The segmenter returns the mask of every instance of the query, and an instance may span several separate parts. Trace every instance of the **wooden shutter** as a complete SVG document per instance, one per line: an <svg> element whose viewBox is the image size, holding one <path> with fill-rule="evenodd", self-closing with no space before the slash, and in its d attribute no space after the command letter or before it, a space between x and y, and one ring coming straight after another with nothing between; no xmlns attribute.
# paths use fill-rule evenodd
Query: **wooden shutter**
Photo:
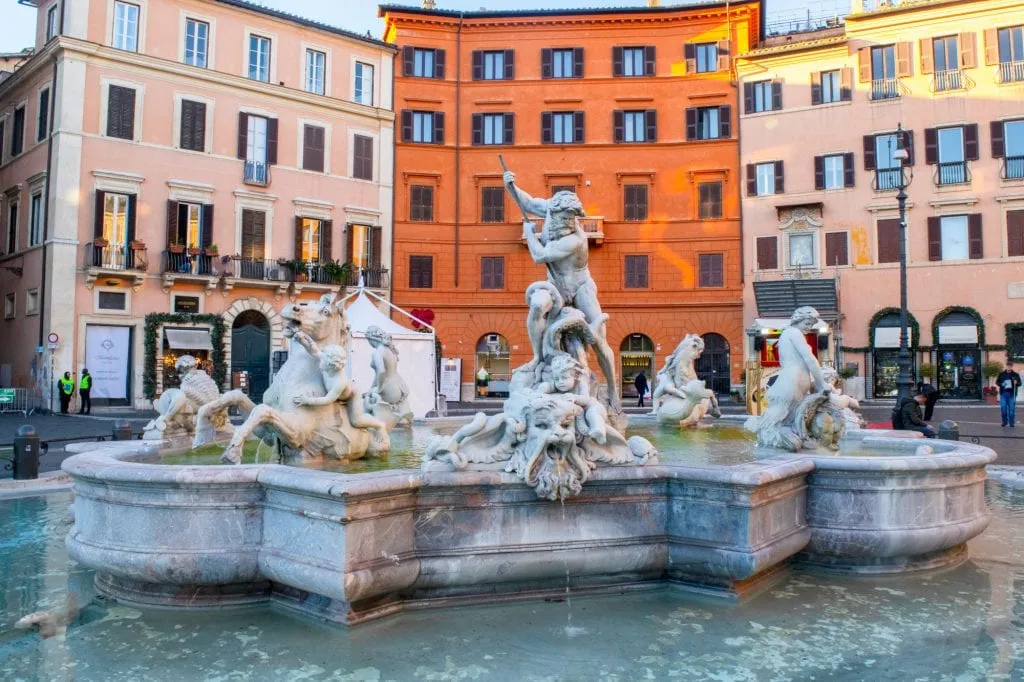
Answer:
<svg viewBox="0 0 1024 682"><path fill-rule="evenodd" d="M771 84L772 98L772 110L780 110L783 108L782 99L782 92L783 82L780 80L773 80Z"/></svg>
<svg viewBox="0 0 1024 682"><path fill-rule="evenodd" d="M475 113L471 117L471 145L483 145L483 114Z"/></svg>
<svg viewBox="0 0 1024 682"><path fill-rule="evenodd" d="M585 112L581 111L573 112L574 135L573 142L577 144L582 144L585 140Z"/></svg>
<svg viewBox="0 0 1024 682"><path fill-rule="evenodd" d="M434 49L434 78L443 80L445 77L445 50L441 49Z"/></svg>
<svg viewBox="0 0 1024 682"><path fill-rule="evenodd" d="M268 165L273 165L278 163L278 134L279 130L278 119L272 118L267 118L267 161Z"/></svg>
<svg viewBox="0 0 1024 682"><path fill-rule="evenodd" d="M515 72L515 51L510 49L504 50L504 79L513 81Z"/></svg>
<svg viewBox="0 0 1024 682"><path fill-rule="evenodd" d="M106 136L111 137L120 137L121 96L121 87L110 85L108 89L107 116ZM16 129L12 131L12 145L13 143L13 137L17 135ZM3 151L0 151L1 156Z"/></svg>
<svg viewBox="0 0 1024 682"><path fill-rule="evenodd" d="M855 186L855 177L854 156L854 152L848 152L843 154L844 174L844 187L851 188Z"/></svg>
<svg viewBox="0 0 1024 682"><path fill-rule="evenodd" d="M984 37L985 64L990 66L999 64L998 29L995 28L985 29Z"/></svg>
<svg viewBox="0 0 1024 682"><path fill-rule="evenodd" d="M872 79L872 72L871 47L865 47L858 50L858 78L859 82L870 82Z"/></svg>
<svg viewBox="0 0 1024 682"><path fill-rule="evenodd" d="M908 42L898 42L895 47L896 55L897 77L909 77L913 75L912 43Z"/></svg>
<svg viewBox="0 0 1024 682"><path fill-rule="evenodd" d="M247 148L248 114L240 112L238 116L238 133L236 155L238 159L246 159Z"/></svg>
<svg viewBox="0 0 1024 682"><path fill-rule="evenodd" d="M968 214L968 227L969 259L979 259L983 258L983 244L982 217L981 213Z"/></svg>
<svg viewBox="0 0 1024 682"><path fill-rule="evenodd" d="M683 45L684 51L685 73L688 74L696 73L697 69L696 60L696 46L692 43L687 43Z"/></svg>
<svg viewBox="0 0 1024 682"><path fill-rule="evenodd" d="M942 259L941 238L941 218L932 216L927 218L928 254L929 261L939 261Z"/></svg>
<svg viewBox="0 0 1024 682"><path fill-rule="evenodd" d="M756 164L746 164L746 175L747 195L752 197L757 195L757 179Z"/></svg>
<svg viewBox="0 0 1024 682"><path fill-rule="evenodd" d="M432 288L432 256L409 256L409 284L410 288Z"/></svg>
<svg viewBox="0 0 1024 682"><path fill-rule="evenodd" d="M351 224L347 224L345 231L345 251L343 255L343 261L351 263L354 255L354 240L355 226ZM414 190L422 188L413 187Z"/></svg>
<svg viewBox="0 0 1024 682"><path fill-rule="evenodd" d="M370 228L370 267L374 269L380 269L382 261L382 228L378 226L374 226Z"/></svg>
<svg viewBox="0 0 1024 682"><path fill-rule="evenodd" d="M471 78L475 81L482 80L484 76L483 66L484 58L484 52L479 50L473 50L471 56L471 62L472 66L471 73Z"/></svg>
<svg viewBox="0 0 1024 682"><path fill-rule="evenodd" d="M265 244L265 216L264 212L247 209L243 209L242 224L242 258L254 260L263 260Z"/></svg>
<svg viewBox="0 0 1024 682"><path fill-rule="evenodd" d="M900 228L898 219L886 219L877 221L877 234L878 252L877 259L879 263L890 263L899 261L899 250Z"/></svg>
<svg viewBox="0 0 1024 682"><path fill-rule="evenodd" d="M302 217L296 216L294 226L294 258L297 260L302 258L303 236L303 223L304 219Z"/></svg>
<svg viewBox="0 0 1024 682"><path fill-rule="evenodd" d="M903 130L903 141L908 153L908 158L901 164L905 167L914 165L915 161L915 153L914 134L913 130Z"/></svg>
<svg viewBox="0 0 1024 682"><path fill-rule="evenodd" d="M179 128L179 148L193 150L195 116L191 106L192 102L187 100L181 100L181 106Z"/></svg>
<svg viewBox="0 0 1024 682"><path fill-rule="evenodd" d="M99 190L95 190L94 222L94 237L102 237L103 233L103 228L105 209L105 200L106 192Z"/></svg>
<svg viewBox="0 0 1024 682"><path fill-rule="evenodd" d="M832 232L825 234L825 250L826 266L843 266L848 265L848 245L847 232Z"/></svg>
<svg viewBox="0 0 1024 682"><path fill-rule="evenodd" d="M369 180L373 180L373 138L361 135L353 135L353 176L358 179Z"/></svg>
<svg viewBox="0 0 1024 682"><path fill-rule="evenodd" d="M584 78L584 48L573 48L573 76L576 78Z"/></svg>
<svg viewBox="0 0 1024 682"><path fill-rule="evenodd" d="M328 262L333 261L333 220L321 220L320 242L321 240L320 259L321 262Z"/></svg>
<svg viewBox="0 0 1024 682"><path fill-rule="evenodd" d="M774 235L769 237L760 237L756 239L757 267L760 270L774 270L778 268L778 240Z"/></svg>
<svg viewBox="0 0 1024 682"><path fill-rule="evenodd" d="M541 53L541 75L542 79L549 79L553 77L553 50L550 48L542 48Z"/></svg>
<svg viewBox="0 0 1024 682"><path fill-rule="evenodd" d="M744 114L750 114L754 112L754 84L746 81L743 85L744 109Z"/></svg>
<svg viewBox="0 0 1024 682"><path fill-rule="evenodd" d="M811 101L812 105L817 105L822 104L823 98L822 93L821 72L812 72L810 76L811 80Z"/></svg>
<svg viewBox="0 0 1024 682"><path fill-rule="evenodd" d="M853 81L853 71L852 67L845 67L840 70L841 89L840 94L840 101L852 101Z"/></svg>
<svg viewBox="0 0 1024 682"><path fill-rule="evenodd" d="M932 38L924 38L919 41L920 48L921 74L930 74L934 72L934 46Z"/></svg>
<svg viewBox="0 0 1024 682"><path fill-rule="evenodd" d="M406 46L402 48L403 76L412 76L414 73L414 63L415 53L413 47Z"/></svg>
<svg viewBox="0 0 1024 682"><path fill-rule="evenodd" d="M319 172L323 172L325 167L324 162L324 153L325 131L322 127L305 124L303 128L303 169ZM353 152L354 159L358 159L358 144L354 144ZM359 177L354 164L354 176ZM358 136L354 139L358 141Z"/></svg>
<svg viewBox="0 0 1024 682"><path fill-rule="evenodd" d="M624 71L623 64L623 48L617 46L612 48L613 50L613 76L618 77L623 76Z"/></svg>
<svg viewBox="0 0 1024 682"><path fill-rule="evenodd" d="M542 144L551 144L553 141L553 116L552 112L542 112L541 118L542 120ZM475 127L474 129L474 136L475 134Z"/></svg>
<svg viewBox="0 0 1024 682"><path fill-rule="evenodd" d="M204 204L202 207L201 219L200 242L200 246L205 249L209 247L213 244L214 221L214 204Z"/></svg>
<svg viewBox="0 0 1024 682"><path fill-rule="evenodd" d="M624 110L615 110L613 113L613 122L614 142L619 143L623 142L624 138Z"/></svg>
<svg viewBox="0 0 1024 682"><path fill-rule="evenodd" d="M126 232L127 242L135 241L137 216L137 195L133 194L127 194L127 209Z"/></svg>
<svg viewBox="0 0 1024 682"><path fill-rule="evenodd" d="M444 120L445 114L442 112L433 112L434 134L434 138L433 142L440 145L444 145L444 137L445 129Z"/></svg>
<svg viewBox="0 0 1024 682"><path fill-rule="evenodd" d="M936 128L926 128L924 132L925 140L925 144L926 164L933 165L938 162L938 141Z"/></svg>
<svg viewBox="0 0 1024 682"><path fill-rule="evenodd" d="M513 145L515 136L514 133L514 113L505 113L503 123L503 144L508 145Z"/></svg>
<svg viewBox="0 0 1024 682"><path fill-rule="evenodd" d="M686 139L690 141L697 139L697 108L686 108L685 113Z"/></svg>
<svg viewBox="0 0 1024 682"><path fill-rule="evenodd" d="M413 111L409 110L402 110L400 115L401 117L401 140L404 142L409 142L413 140Z"/></svg>
<svg viewBox="0 0 1024 682"><path fill-rule="evenodd" d="M136 94L134 89L114 85L110 85L108 91L107 132L107 136L130 140L134 138L134 123L135 101Z"/></svg>
<svg viewBox="0 0 1024 682"><path fill-rule="evenodd" d="M652 76L656 74L655 65L655 46L644 46L644 60L645 58L644 73L645 76Z"/></svg>
<svg viewBox="0 0 1024 682"><path fill-rule="evenodd" d="M974 161L980 158L979 132L977 124L968 124L963 127L964 145L965 159L969 161Z"/></svg>
<svg viewBox="0 0 1024 682"><path fill-rule="evenodd" d="M814 166L814 181L816 190L823 190L825 187L825 181L824 156L815 156L813 160Z"/></svg>
<svg viewBox="0 0 1024 682"><path fill-rule="evenodd" d="M657 142L657 111L653 109L645 110L645 142Z"/></svg>
<svg viewBox="0 0 1024 682"><path fill-rule="evenodd" d="M1007 222L1008 252L1008 257L1024 256L1024 210L1011 210L1006 213Z"/></svg>
<svg viewBox="0 0 1024 682"><path fill-rule="evenodd" d="M720 129L719 134L720 138L731 138L731 105L721 105L719 108L719 125Z"/></svg>
<svg viewBox="0 0 1024 682"><path fill-rule="evenodd" d="M876 163L876 144L874 135L865 135L863 138L863 145L864 167L865 170L875 170L877 166Z"/></svg>
<svg viewBox="0 0 1024 682"><path fill-rule="evenodd" d="M624 284L626 288L636 288L636 258L627 254L624 258Z"/></svg>
<svg viewBox="0 0 1024 682"><path fill-rule="evenodd" d="M962 68L973 68L977 66L976 43L975 32L965 32L958 35L960 59L960 64Z"/></svg>
<svg viewBox="0 0 1024 682"><path fill-rule="evenodd" d="M718 71L726 71L730 69L731 51L731 41L728 39L718 40L717 46L718 58L716 67Z"/></svg>
<svg viewBox="0 0 1024 682"><path fill-rule="evenodd" d="M168 245L180 242L179 229L179 202L170 199L167 203L166 226L166 243Z"/></svg>
<svg viewBox="0 0 1024 682"><path fill-rule="evenodd" d="M783 161L774 161L774 169L775 193L780 194L784 193L784 170Z"/></svg>
<svg viewBox="0 0 1024 682"><path fill-rule="evenodd" d="M699 287L718 287L723 286L724 282L723 273L723 259L722 254L699 254Z"/></svg>
<svg viewBox="0 0 1024 682"><path fill-rule="evenodd" d="M1001 121L990 121L991 151L993 158L1005 158L1005 152L1004 123Z"/></svg>

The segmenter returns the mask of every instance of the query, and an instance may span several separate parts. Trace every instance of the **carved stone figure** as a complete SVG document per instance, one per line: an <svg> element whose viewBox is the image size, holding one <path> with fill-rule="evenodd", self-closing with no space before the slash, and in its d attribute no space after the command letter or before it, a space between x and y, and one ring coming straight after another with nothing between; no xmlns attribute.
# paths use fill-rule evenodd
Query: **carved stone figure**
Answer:
<svg viewBox="0 0 1024 682"><path fill-rule="evenodd" d="M283 462L324 457L351 459L362 457L368 452L388 451L390 442L385 424L362 412L363 399L358 389L344 376L349 332L343 306L330 294L322 297L318 303L287 304L280 314L285 319L284 334L289 340L289 356L263 397L263 404L256 406L242 391L233 391L200 408L193 448L209 442L212 421L233 406L248 414L247 419L235 432L222 457L226 463L240 463L244 441L253 435L274 446L276 455Z"/></svg>
<svg viewBox="0 0 1024 682"><path fill-rule="evenodd" d="M777 346L780 370L776 380L767 391L767 407L762 416L748 419L745 427L757 434L759 445L783 449L795 452L816 443L831 449L838 449L838 442L845 431L846 424L842 409L831 400L832 388L825 380L820 366L804 336L820 322L817 311L811 307L801 307L794 311L789 325L782 331Z"/></svg>
<svg viewBox="0 0 1024 682"><path fill-rule="evenodd" d="M824 379L827 385L831 387L830 400L833 406L841 411L846 428L860 429L864 426L865 422L855 410L859 408L859 402L851 396L844 394L841 388L836 386L840 376L833 367L827 367L822 369Z"/></svg>
<svg viewBox="0 0 1024 682"><path fill-rule="evenodd" d="M698 426L705 415L709 413L716 418L721 416L717 398L696 375L694 364L704 350L704 340L696 334L688 334L667 359L664 368L658 372L656 386L653 395L655 402L655 411L660 422L664 424L677 424L685 429Z"/></svg>
<svg viewBox="0 0 1024 682"><path fill-rule="evenodd" d="M389 430L400 424L411 425L412 414L407 402L409 391L408 386L397 371L398 359L398 351L389 334L379 327L371 326L366 331L366 337L373 350L371 365L374 371L374 382L369 391L363 395L365 410L383 423Z"/></svg>
<svg viewBox="0 0 1024 682"><path fill-rule="evenodd" d="M511 173L506 173L506 182L517 201L532 206L530 212L549 212L543 235L536 237L532 223L524 221L524 231L536 262L548 264L549 280L532 284L525 293L530 309L527 323L534 354L532 361L513 372L508 399L501 414L489 416L481 413L451 436L435 436L425 452L424 469L464 469L471 464L505 463L504 470L518 474L542 498L556 500L579 494L593 470L600 465L639 465L657 462L657 452L647 440L635 436L627 440L615 426L614 415L598 396L598 380L587 367L587 350L592 347L599 358L610 353L603 331L608 317L600 312L595 286L587 268L586 237L575 227L575 216L583 213L579 201L572 192L560 192L550 200L537 200L515 190ZM616 387L613 369L605 357L601 364L610 387Z"/></svg>
<svg viewBox="0 0 1024 682"><path fill-rule="evenodd" d="M159 416L147 424L144 430L144 440L159 440L183 436L192 436L196 428L196 415L202 406L219 398L220 394L218 386L206 372L198 368L196 359L190 355L181 355L174 364L181 380L180 387L166 390L153 404ZM211 427L214 432L230 429L226 412L212 421Z"/></svg>

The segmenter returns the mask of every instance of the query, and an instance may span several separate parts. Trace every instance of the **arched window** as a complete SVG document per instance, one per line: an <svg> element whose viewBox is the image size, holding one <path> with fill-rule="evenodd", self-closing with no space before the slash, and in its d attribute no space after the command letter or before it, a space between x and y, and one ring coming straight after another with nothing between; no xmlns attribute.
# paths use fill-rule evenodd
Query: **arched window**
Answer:
<svg viewBox="0 0 1024 682"><path fill-rule="evenodd" d="M635 386L635 379L641 372L645 374L649 385L653 385L654 371L654 344L648 336L640 333L634 333L625 337L620 344L620 390L623 398L637 397L638 393Z"/></svg>
<svg viewBox="0 0 1024 682"><path fill-rule="evenodd" d="M725 337L716 333L707 333L701 336L705 347L700 358L695 362L694 367L699 379L703 380L708 388L718 394L729 395L731 387L730 352L730 345Z"/></svg>

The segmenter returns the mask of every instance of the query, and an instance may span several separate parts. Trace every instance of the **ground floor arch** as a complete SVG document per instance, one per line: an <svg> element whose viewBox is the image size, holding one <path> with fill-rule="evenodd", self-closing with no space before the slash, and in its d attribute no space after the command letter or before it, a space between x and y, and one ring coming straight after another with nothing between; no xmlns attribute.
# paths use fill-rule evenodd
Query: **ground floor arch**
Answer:
<svg viewBox="0 0 1024 682"><path fill-rule="evenodd" d="M642 333L631 333L624 338L620 344L619 351L619 371L620 395L624 398L635 398L639 395L635 385L636 377L643 372L649 386L653 386L655 359L655 346L651 338Z"/></svg>
<svg viewBox="0 0 1024 682"><path fill-rule="evenodd" d="M511 376L511 347L507 338L502 334L495 332L488 332L478 339L475 348L475 361L474 374L477 397L508 397L509 387Z"/></svg>
<svg viewBox="0 0 1024 682"><path fill-rule="evenodd" d="M725 337L718 333L711 332L701 335L704 342L704 351L695 363L694 368L699 379L705 382L706 386L717 394L722 395L728 395L731 390L731 375L730 344Z"/></svg>

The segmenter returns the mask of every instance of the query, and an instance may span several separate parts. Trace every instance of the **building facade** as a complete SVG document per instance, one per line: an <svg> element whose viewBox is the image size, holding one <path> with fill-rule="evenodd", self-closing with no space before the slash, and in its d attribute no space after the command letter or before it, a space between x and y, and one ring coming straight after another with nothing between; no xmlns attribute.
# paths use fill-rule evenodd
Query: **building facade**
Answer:
<svg viewBox="0 0 1024 682"><path fill-rule="evenodd" d="M828 361L857 366L869 397L893 397L896 393L896 352L899 342L900 223L896 193L902 177L908 180L906 243L911 339L918 378L934 383L946 397L981 398L984 361L1024 356L1024 36L1024 4L1018 0L950 1L893 3L869 11L857 4L841 28L816 34L775 38L738 60L743 103L739 121L744 175L743 207L745 276L744 305L748 358L757 369L777 325L799 304L822 307L828 323L817 346ZM906 131L901 142L896 133L899 125Z"/></svg>
<svg viewBox="0 0 1024 682"><path fill-rule="evenodd" d="M258 399L269 380L274 353L283 349L278 309L288 300L308 300L359 281L387 293L390 264L394 117L391 104L394 49L385 43L237 0L143 0L76 3L39 1L35 55L0 85L0 288L4 297L0 381L9 386L38 388L49 402L55 375L88 367L96 379L92 398L140 406L174 382L173 359L190 351L228 387L244 381Z"/></svg>
<svg viewBox="0 0 1024 682"><path fill-rule="evenodd" d="M503 395L512 369L531 358L525 331L527 285L546 276L542 267L533 264L522 237L522 215L503 189L499 155L517 175L517 185L537 197L568 188L579 195L588 216L579 222L590 238L590 263L604 311L609 314L608 341L619 357L619 392L634 396L633 378L643 371L649 379L686 333L703 334L708 349L700 372L718 391L726 393L741 376L742 357L729 349L742 349L740 217L734 56L758 45L761 34L761 3L754 1L702 5L688 9L652 7L622 10L552 10L456 12L383 5L387 41L400 48L395 78L397 137L394 301L435 326L447 368L458 368L448 398Z"/></svg>

